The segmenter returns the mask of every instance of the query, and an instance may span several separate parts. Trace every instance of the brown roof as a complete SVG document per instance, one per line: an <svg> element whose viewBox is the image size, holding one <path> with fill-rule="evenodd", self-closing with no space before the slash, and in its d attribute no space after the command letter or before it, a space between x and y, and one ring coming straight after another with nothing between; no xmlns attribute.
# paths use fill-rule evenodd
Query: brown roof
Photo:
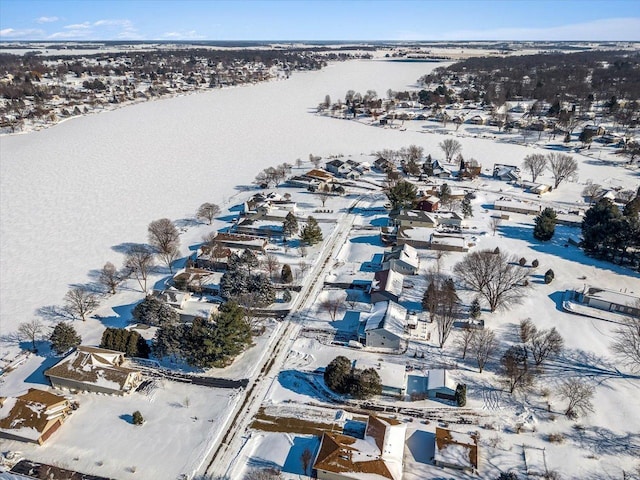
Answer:
<svg viewBox="0 0 640 480"><path fill-rule="evenodd" d="M449 445L459 445L468 448L469 456L469 461L474 468L478 468L478 443L477 436L473 435L461 434L447 429L436 427L436 450L442 451ZM452 434L452 433L459 437L470 437L470 442L464 441L456 440Z"/></svg>
<svg viewBox="0 0 640 480"><path fill-rule="evenodd" d="M61 416L65 416L70 407L68 402L64 397L42 390L31 388L28 392L18 397L12 398L0 397L0 406L4 406L4 409L0 408L0 429L10 432L15 430L17 435L27 437L36 441L51 425L52 421ZM17 432L23 428L36 430L30 435L28 431Z"/></svg>
<svg viewBox="0 0 640 480"><path fill-rule="evenodd" d="M388 479L393 480L393 477L382 458L378 457L367 461L354 461L353 454L358 450L351 446L356 442L355 438L346 435L324 432L322 437L320 450L316 458L313 468L336 473L361 473L376 474Z"/></svg>
<svg viewBox="0 0 640 480"><path fill-rule="evenodd" d="M87 346L79 346L76 351L65 358L49 369L45 371L45 376L72 380L84 383L97 384L103 379L109 382L115 382L120 389L124 389L130 375L140 371L133 369L121 366L124 356L123 352ZM115 358L108 358L115 355Z"/></svg>

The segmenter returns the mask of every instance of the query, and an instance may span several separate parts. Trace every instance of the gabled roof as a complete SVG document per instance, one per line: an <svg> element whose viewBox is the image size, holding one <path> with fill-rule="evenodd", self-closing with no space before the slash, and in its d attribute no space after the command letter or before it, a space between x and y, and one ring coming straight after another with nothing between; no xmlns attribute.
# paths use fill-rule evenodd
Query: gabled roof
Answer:
<svg viewBox="0 0 640 480"><path fill-rule="evenodd" d="M49 369L44 372L46 376L72 380L78 382L94 385L115 390L124 390L132 374L140 373L138 370L120 366L124 359L124 352L86 346L78 346L76 350Z"/></svg>
<svg viewBox="0 0 640 480"><path fill-rule="evenodd" d="M0 431L34 441L38 440L51 426L51 422L60 417L65 417L70 407L68 402L64 397L42 390L30 388L28 392L18 397L0 398Z"/></svg>
<svg viewBox="0 0 640 480"><path fill-rule="evenodd" d="M392 301L382 301L374 304L365 325L365 332L375 330L383 329L392 333L399 337L403 337L406 324L407 310L402 306Z"/></svg>
<svg viewBox="0 0 640 480"><path fill-rule="evenodd" d="M400 260L413 267L417 269L419 266L419 259L417 251L415 248L407 244L403 244L392 247L391 251L384 253L383 262L386 262L392 259Z"/></svg>
<svg viewBox="0 0 640 480"><path fill-rule="evenodd" d="M400 297L402 293L403 283L403 275L390 269L385 270L381 270L375 273L374 278L374 283L372 291L386 291L398 297Z"/></svg>

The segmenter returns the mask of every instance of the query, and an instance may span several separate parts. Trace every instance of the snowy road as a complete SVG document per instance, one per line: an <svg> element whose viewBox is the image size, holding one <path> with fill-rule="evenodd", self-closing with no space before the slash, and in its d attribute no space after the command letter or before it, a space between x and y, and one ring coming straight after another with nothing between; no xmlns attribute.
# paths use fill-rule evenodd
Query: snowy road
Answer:
<svg viewBox="0 0 640 480"><path fill-rule="evenodd" d="M299 312L311 306L322 288L325 271L332 266L332 260L346 240L356 217L351 211L361 201L363 197L358 197L347 212L342 215L328 239L324 243L318 259L306 280L292 307L290 315L284 320L285 328L277 342L271 344L269 351L263 356L264 363L256 377L245 392L245 397L238 402L238 406L230 416L231 422L225 426L226 431L219 445L212 445L212 455L202 462L204 473L215 476L219 475L228 476L237 468L243 468L244 464L236 462L248 437L249 427L273 384L277 380L278 374L284 363L302 326L302 322L297 321Z"/></svg>

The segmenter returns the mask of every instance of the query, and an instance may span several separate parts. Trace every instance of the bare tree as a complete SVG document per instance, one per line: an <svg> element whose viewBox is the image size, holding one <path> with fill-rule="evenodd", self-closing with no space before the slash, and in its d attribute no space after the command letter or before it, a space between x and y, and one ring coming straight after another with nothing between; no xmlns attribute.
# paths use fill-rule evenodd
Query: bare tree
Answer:
<svg viewBox="0 0 640 480"><path fill-rule="evenodd" d="M320 308L326 312L330 315L332 321L335 321L338 313L344 308L344 304L345 300L342 296L339 297L327 298L320 303Z"/></svg>
<svg viewBox="0 0 640 480"><path fill-rule="evenodd" d="M219 206L215 204L211 203L203 203L198 209L196 215L197 219L198 218L207 220L209 225L211 225L213 220L216 216L220 214L221 210Z"/></svg>
<svg viewBox="0 0 640 480"><path fill-rule="evenodd" d="M506 350L501 359L501 366L500 373L509 389L509 393L513 393L517 389L524 388L532 384L533 378L532 373L528 366L527 359L528 355L526 349L520 345L513 345Z"/></svg>
<svg viewBox="0 0 640 480"><path fill-rule="evenodd" d="M491 329L486 328L479 331L472 337L470 344L470 350L476 359L480 373L482 373L487 362L494 352L497 345L495 334Z"/></svg>
<svg viewBox="0 0 640 480"><path fill-rule="evenodd" d="M436 308L436 321L438 334L439 346L442 349L451 332L459 311L459 300L452 279L448 278L440 285L437 297L438 304Z"/></svg>
<svg viewBox="0 0 640 480"><path fill-rule="evenodd" d="M615 340L611 347L616 356L633 371L640 371L640 316L626 318L622 326L615 331ZM640 307L640 301L637 305Z"/></svg>
<svg viewBox="0 0 640 480"><path fill-rule="evenodd" d="M250 326L254 328L258 325L261 319L257 314L261 304L261 300L259 294L256 292L246 292L235 297L234 300L243 308L245 319Z"/></svg>
<svg viewBox="0 0 640 480"><path fill-rule="evenodd" d="M487 301L492 312L499 308L505 308L510 304L518 301L527 284L528 271L517 264L518 258L510 257L501 252L495 253L490 250L484 250L467 254L463 260L454 266L454 271L460 283L466 288L480 294Z"/></svg>
<svg viewBox="0 0 640 480"><path fill-rule="evenodd" d="M322 205L323 209L324 208L327 200L332 196L331 193L325 190L320 190L316 192L315 191L314 196L315 198L321 201Z"/></svg>
<svg viewBox="0 0 640 480"><path fill-rule="evenodd" d="M576 160L569 155L555 152L547 153L548 164L548 168L551 172L554 178L554 188L557 188L561 182L567 179L573 178L577 172L578 166Z"/></svg>
<svg viewBox="0 0 640 480"><path fill-rule="evenodd" d="M565 413L569 418L574 418L580 415L585 415L594 410L591 400L595 392L594 387L586 383L582 380L576 379L569 379L561 384L558 391L559 395L565 399L568 403Z"/></svg>
<svg viewBox="0 0 640 480"><path fill-rule="evenodd" d="M157 254L172 272L172 262L176 260L179 256L179 244L180 246L179 232L171 220L164 218L159 220L151 222L148 227L148 233L149 243L157 250Z"/></svg>
<svg viewBox="0 0 640 480"><path fill-rule="evenodd" d="M67 292L65 296L65 308L71 315L84 321L86 321L86 315L93 310L98 307L99 303L95 294L82 287L74 287Z"/></svg>
<svg viewBox="0 0 640 480"><path fill-rule="evenodd" d="M536 366L541 365L544 361L552 356L556 356L560 354L564 346L564 341L561 335L557 331L555 327L550 329L537 332L530 337L530 346L532 355Z"/></svg>
<svg viewBox="0 0 640 480"><path fill-rule="evenodd" d="M501 225L501 219L496 217L492 217L489 224L489 227L493 234L493 236L495 236L498 230Z"/></svg>
<svg viewBox="0 0 640 480"><path fill-rule="evenodd" d="M461 329L459 334L456 338L455 344L462 353L462 359L465 359L467 352L470 348L473 340L477 332L477 330L467 325Z"/></svg>
<svg viewBox="0 0 640 480"><path fill-rule="evenodd" d="M523 163L523 167L529 171L532 177L532 181L535 182L538 176L542 174L545 170L547 166L547 161L546 157L542 154L530 154L525 157Z"/></svg>
<svg viewBox="0 0 640 480"><path fill-rule="evenodd" d="M37 354L36 340L38 340L44 331L44 327L42 323L39 318L34 318L29 321L21 323L18 328L18 333L20 337L32 342L32 351Z"/></svg>
<svg viewBox="0 0 640 480"><path fill-rule="evenodd" d="M537 333L537 328L529 318L528 319L524 319L520 321L519 329L519 333L520 339L523 344L528 344L531 340Z"/></svg>
<svg viewBox="0 0 640 480"><path fill-rule="evenodd" d="M450 162L453 157L457 154L461 152L462 146L460 142L456 140L452 139L446 139L438 144L441 149L445 155L447 162Z"/></svg>
<svg viewBox="0 0 640 480"><path fill-rule="evenodd" d="M298 262L298 269L300 273L301 276L303 277L310 268L310 265L306 262L302 260Z"/></svg>
<svg viewBox="0 0 640 480"><path fill-rule="evenodd" d="M154 259L152 250L147 245L135 245L128 252L125 259L125 265L131 272L138 282L143 292L146 292L147 288L147 278L154 265Z"/></svg>
<svg viewBox="0 0 640 480"><path fill-rule="evenodd" d="M103 285L108 289L109 293L114 294L116 293L116 289L122 282L125 276L120 272L116 268L111 262L107 262L103 267L100 272L99 277L99 282Z"/></svg>
<svg viewBox="0 0 640 480"><path fill-rule="evenodd" d="M280 263L278 259L275 255L271 254L267 254L262 262L265 269L269 272L270 278L273 278L275 274L279 269Z"/></svg>
<svg viewBox="0 0 640 480"><path fill-rule="evenodd" d="M582 192L582 195L589 198L589 205L593 204L596 198L601 191L603 187L599 184L595 184L590 180L588 180Z"/></svg>

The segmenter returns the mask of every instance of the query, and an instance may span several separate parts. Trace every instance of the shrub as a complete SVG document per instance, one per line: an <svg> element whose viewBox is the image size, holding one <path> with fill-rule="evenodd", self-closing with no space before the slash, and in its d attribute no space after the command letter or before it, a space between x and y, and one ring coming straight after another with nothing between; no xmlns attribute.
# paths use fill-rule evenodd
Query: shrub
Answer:
<svg viewBox="0 0 640 480"><path fill-rule="evenodd" d="M545 284L550 284L555 277L554 273L552 269L550 269L545 273L544 280Z"/></svg>
<svg viewBox="0 0 640 480"><path fill-rule="evenodd" d="M532 266L533 268L537 268L539 265L539 261L536 259L535 258L532 262Z"/></svg>
<svg viewBox="0 0 640 480"><path fill-rule="evenodd" d="M493 252L495 254L499 254L500 252L500 251L499 247L496 247Z"/></svg>
<svg viewBox="0 0 640 480"><path fill-rule="evenodd" d="M284 264L281 271L281 279L283 283L292 283L293 281L293 276L291 268L289 264Z"/></svg>
<svg viewBox="0 0 640 480"><path fill-rule="evenodd" d="M142 415L139 411L135 411L132 416L133 418L133 424L136 425L141 425L144 423L144 419Z"/></svg>
<svg viewBox="0 0 640 480"><path fill-rule="evenodd" d="M290 291L289 290L285 290L283 293L283 294L282 298L285 303L289 303L292 299L292 296Z"/></svg>
<svg viewBox="0 0 640 480"><path fill-rule="evenodd" d="M526 260L523 256L519 261L519 265L524 267L526 264Z"/></svg>
<svg viewBox="0 0 640 480"><path fill-rule="evenodd" d="M548 435L547 440L551 443L555 443L560 444L564 442L564 438L563 434L559 433L552 433Z"/></svg>

